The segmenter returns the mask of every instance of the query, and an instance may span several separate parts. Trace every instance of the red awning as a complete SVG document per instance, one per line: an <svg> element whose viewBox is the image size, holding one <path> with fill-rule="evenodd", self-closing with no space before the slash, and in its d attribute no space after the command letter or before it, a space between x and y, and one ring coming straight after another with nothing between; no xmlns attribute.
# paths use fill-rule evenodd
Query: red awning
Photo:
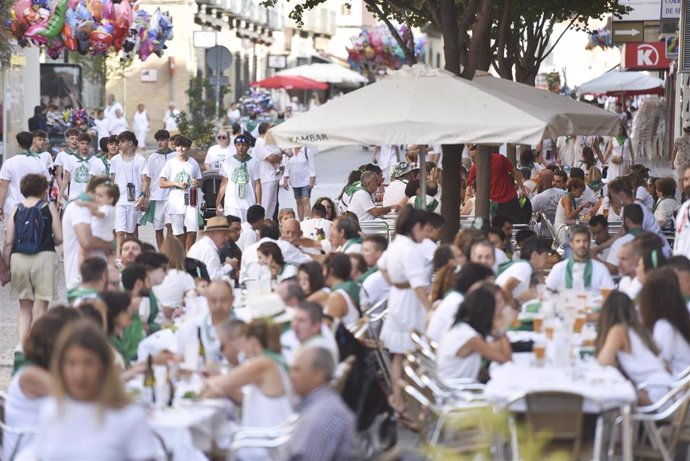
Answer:
<svg viewBox="0 0 690 461"><path fill-rule="evenodd" d="M251 83L251 86L255 87L270 88L274 89L281 88L285 89L310 90L325 90L328 88L328 84L306 78L299 76L275 76L263 80Z"/></svg>

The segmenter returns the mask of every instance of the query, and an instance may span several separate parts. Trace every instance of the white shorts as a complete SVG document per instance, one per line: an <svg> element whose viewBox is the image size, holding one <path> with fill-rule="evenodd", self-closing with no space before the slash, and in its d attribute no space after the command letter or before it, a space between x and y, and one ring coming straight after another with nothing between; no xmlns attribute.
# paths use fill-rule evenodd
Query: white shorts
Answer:
<svg viewBox="0 0 690 461"><path fill-rule="evenodd" d="M198 212L195 208L191 208L184 214L170 214L169 216L173 234L176 236L184 234L186 232L197 232L199 229L198 216Z"/></svg>
<svg viewBox="0 0 690 461"><path fill-rule="evenodd" d="M167 206L167 200L156 200L155 203L155 212L153 224L154 228L156 231L165 229L165 224L171 222L167 218L166 212Z"/></svg>
<svg viewBox="0 0 690 461"><path fill-rule="evenodd" d="M117 204L115 208L115 232L123 232L131 234L134 233L141 217L141 210L135 210L134 205L123 205Z"/></svg>

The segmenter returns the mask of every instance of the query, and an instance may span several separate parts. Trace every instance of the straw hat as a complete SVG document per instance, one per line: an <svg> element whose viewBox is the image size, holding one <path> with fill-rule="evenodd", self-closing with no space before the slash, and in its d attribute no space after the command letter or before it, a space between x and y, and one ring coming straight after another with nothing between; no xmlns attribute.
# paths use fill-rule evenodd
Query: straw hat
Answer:
<svg viewBox="0 0 690 461"><path fill-rule="evenodd" d="M204 230L205 232L216 231L229 231L230 229L226 217L220 217L216 216L208 219L206 227Z"/></svg>

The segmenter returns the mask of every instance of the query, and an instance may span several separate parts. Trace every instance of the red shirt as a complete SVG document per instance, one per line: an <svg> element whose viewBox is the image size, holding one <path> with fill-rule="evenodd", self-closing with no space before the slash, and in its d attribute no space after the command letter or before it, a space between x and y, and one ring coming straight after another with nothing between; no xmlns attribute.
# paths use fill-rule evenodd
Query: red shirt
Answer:
<svg viewBox="0 0 690 461"><path fill-rule="evenodd" d="M516 198L517 196L513 175L514 165L505 157L498 153L491 153L491 170L489 195L491 200L497 203L503 203L508 202ZM476 165L473 163L469 171L468 184L472 185L476 177Z"/></svg>

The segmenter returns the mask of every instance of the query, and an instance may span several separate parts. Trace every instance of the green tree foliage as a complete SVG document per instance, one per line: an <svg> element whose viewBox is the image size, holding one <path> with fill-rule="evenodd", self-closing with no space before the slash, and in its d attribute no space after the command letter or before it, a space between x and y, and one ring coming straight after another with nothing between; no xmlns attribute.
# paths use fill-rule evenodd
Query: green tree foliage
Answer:
<svg viewBox="0 0 690 461"><path fill-rule="evenodd" d="M189 99L188 107L188 111L182 111L178 120L178 125L180 133L190 138L194 142L194 146L201 149L206 149L212 144L217 124L216 121L215 90L208 80L200 76L197 76L189 80L189 86L186 92ZM227 91L227 87L221 86L221 103L220 114L225 113L225 109L222 105L223 98Z"/></svg>

